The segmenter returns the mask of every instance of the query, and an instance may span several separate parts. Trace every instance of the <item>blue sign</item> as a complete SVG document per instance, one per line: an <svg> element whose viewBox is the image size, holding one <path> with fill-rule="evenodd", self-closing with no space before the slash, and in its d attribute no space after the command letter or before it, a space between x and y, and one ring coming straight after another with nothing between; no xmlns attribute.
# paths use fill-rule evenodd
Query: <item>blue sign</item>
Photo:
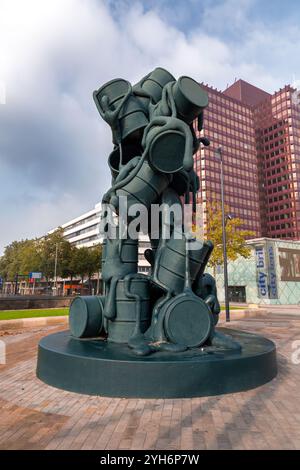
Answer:
<svg viewBox="0 0 300 470"><path fill-rule="evenodd" d="M29 274L29 278L32 279L41 279L42 277L42 273L40 272L30 272Z"/></svg>
<svg viewBox="0 0 300 470"><path fill-rule="evenodd" d="M266 266L264 249L263 245L255 248L256 258L257 282L258 294L259 298L268 298L268 278L266 270Z"/></svg>
<svg viewBox="0 0 300 470"><path fill-rule="evenodd" d="M278 298L277 282L276 267L274 248L273 244L268 244L267 246L268 262L269 292L269 297L270 299L274 299Z"/></svg>
<svg viewBox="0 0 300 470"><path fill-rule="evenodd" d="M3 279L4 278L0 277L0 287L4 286L3 285Z"/></svg>
<svg viewBox="0 0 300 470"><path fill-rule="evenodd" d="M262 246L257 246L255 250L256 258L257 284L258 294L259 298L274 299L278 298L277 282L276 267L275 257L273 244L267 244L266 247Z"/></svg>

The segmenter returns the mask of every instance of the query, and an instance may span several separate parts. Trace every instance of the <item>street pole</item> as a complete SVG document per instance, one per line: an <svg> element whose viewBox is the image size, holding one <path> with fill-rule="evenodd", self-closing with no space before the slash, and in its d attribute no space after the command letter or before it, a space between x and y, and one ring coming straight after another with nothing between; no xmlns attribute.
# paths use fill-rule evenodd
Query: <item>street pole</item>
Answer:
<svg viewBox="0 0 300 470"><path fill-rule="evenodd" d="M230 322L230 309L229 305L228 286L228 274L227 253L227 249L226 228L225 215L224 192L224 181L223 162L222 149L220 146L216 151L220 159L220 168L221 190L221 199L222 221L222 240L223 250L224 282L224 292L225 302L226 322Z"/></svg>
<svg viewBox="0 0 300 470"><path fill-rule="evenodd" d="M14 294L17 295L18 291L18 272L15 276L15 285Z"/></svg>
<svg viewBox="0 0 300 470"><path fill-rule="evenodd" d="M100 271L98 271L97 276L97 281L96 294L99 295L100 285Z"/></svg>
<svg viewBox="0 0 300 470"><path fill-rule="evenodd" d="M58 243L56 243L55 261L54 275L55 281L55 295L57 295L57 269L58 253Z"/></svg>

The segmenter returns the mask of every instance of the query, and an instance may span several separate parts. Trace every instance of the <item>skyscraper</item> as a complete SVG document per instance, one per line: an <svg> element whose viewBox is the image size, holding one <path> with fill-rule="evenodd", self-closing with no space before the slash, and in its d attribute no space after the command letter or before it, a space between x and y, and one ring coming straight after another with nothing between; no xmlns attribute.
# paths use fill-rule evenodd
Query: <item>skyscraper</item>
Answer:
<svg viewBox="0 0 300 470"><path fill-rule="evenodd" d="M254 237L264 236L273 238L300 239L300 107L297 93L291 86L287 86L272 95L242 80L239 80L222 92L203 84L209 95L209 105L205 111L204 128L201 133L211 140L211 146L203 148L195 155L196 169L202 185L197 199L202 202L205 212L209 203L220 200L220 162L215 153L217 147L222 146L224 173L225 202L233 216L241 218L244 222L244 228L254 231Z"/></svg>

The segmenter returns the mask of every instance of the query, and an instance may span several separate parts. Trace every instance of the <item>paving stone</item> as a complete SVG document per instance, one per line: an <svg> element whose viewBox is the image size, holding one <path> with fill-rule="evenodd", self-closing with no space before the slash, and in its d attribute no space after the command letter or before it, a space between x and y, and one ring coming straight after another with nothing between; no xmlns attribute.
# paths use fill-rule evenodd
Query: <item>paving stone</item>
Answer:
<svg viewBox="0 0 300 470"><path fill-rule="evenodd" d="M1 331L7 347L7 365L0 365L0 404L1 410L0 433L0 449L165 449L170 450L201 449L296 449L300 447L300 366L292 363L293 341L300 340L300 317L275 313L264 318L233 320L229 326L264 335L277 343L279 374L272 382L256 389L236 394L188 399L159 400L120 399L86 396L56 389L41 382L35 377L37 345L41 337L60 330L62 326L48 326L23 330Z"/></svg>

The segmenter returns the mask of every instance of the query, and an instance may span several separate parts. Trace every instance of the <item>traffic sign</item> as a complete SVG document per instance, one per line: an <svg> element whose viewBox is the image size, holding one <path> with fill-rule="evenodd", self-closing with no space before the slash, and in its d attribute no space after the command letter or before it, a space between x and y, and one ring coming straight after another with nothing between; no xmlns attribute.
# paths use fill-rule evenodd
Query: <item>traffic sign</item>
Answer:
<svg viewBox="0 0 300 470"><path fill-rule="evenodd" d="M29 275L30 279L41 279L42 277L42 273L40 272L30 272Z"/></svg>

